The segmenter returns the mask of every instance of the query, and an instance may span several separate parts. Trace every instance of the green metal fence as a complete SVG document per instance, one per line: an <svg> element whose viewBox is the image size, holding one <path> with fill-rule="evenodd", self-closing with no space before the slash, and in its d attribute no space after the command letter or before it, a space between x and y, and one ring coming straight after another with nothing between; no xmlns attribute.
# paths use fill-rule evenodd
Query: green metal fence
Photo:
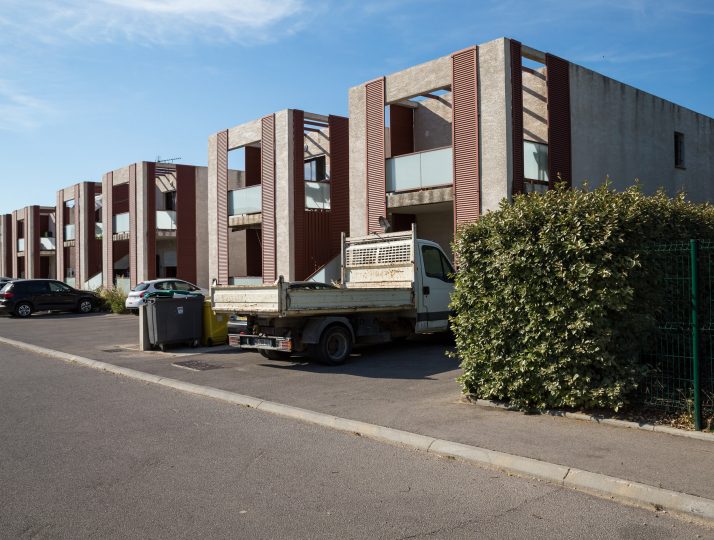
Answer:
<svg viewBox="0 0 714 540"><path fill-rule="evenodd" d="M645 359L652 368L642 388L642 398L645 404L667 412L691 413L694 418L695 428L701 429L702 417L714 416L714 241L689 241L655 245L652 249L650 264L658 264L661 281L659 286L663 296L663 309L657 315L656 331L649 340L645 351Z"/></svg>

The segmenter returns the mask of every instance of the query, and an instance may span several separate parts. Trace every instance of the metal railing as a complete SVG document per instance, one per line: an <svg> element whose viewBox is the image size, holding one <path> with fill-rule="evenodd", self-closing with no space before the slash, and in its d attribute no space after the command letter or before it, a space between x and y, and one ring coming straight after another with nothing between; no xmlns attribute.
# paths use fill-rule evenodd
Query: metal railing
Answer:
<svg viewBox="0 0 714 540"><path fill-rule="evenodd" d="M262 211L262 185L255 185L235 190L229 191L228 196L228 216L258 213Z"/></svg>
<svg viewBox="0 0 714 540"><path fill-rule="evenodd" d="M386 192L408 191L453 184L453 155L451 147L442 148L394 157L386 160Z"/></svg>
<svg viewBox="0 0 714 540"><path fill-rule="evenodd" d="M644 353L644 358L650 367L650 371L641 390L642 401L647 405L667 412L691 414L696 430L702 429L702 416L714 416L714 241L692 241L660 244L653 247L653 260L661 272L660 286L662 295L659 300L662 308L656 315L656 329Z"/></svg>

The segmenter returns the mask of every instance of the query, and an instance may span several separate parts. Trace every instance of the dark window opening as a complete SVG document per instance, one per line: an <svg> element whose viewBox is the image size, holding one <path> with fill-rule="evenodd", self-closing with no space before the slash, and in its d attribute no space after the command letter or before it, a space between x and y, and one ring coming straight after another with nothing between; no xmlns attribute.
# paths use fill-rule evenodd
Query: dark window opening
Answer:
<svg viewBox="0 0 714 540"><path fill-rule="evenodd" d="M685 168L685 153L684 134L680 132L674 132L674 147L675 163L675 167L680 168Z"/></svg>
<svg viewBox="0 0 714 540"><path fill-rule="evenodd" d="M164 193L165 210L174 211L176 210L176 191L170 191Z"/></svg>
<svg viewBox="0 0 714 540"><path fill-rule="evenodd" d="M304 161L304 171L305 181L322 181L326 180L326 159L324 155Z"/></svg>

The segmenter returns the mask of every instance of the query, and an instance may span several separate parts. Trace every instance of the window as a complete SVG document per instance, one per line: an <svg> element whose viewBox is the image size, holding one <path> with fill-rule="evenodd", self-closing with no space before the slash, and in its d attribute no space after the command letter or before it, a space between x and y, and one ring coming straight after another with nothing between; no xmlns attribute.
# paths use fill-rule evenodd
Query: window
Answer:
<svg viewBox="0 0 714 540"><path fill-rule="evenodd" d="M176 211L176 191L170 191L164 193L164 206L165 210L172 211Z"/></svg>
<svg viewBox="0 0 714 540"><path fill-rule="evenodd" d="M194 291L199 290L198 288L187 282L181 281L176 281L173 283L173 287L175 290L184 291Z"/></svg>
<svg viewBox="0 0 714 540"><path fill-rule="evenodd" d="M172 289L172 285L173 285L171 281L160 281L162 282L158 282L154 283L154 289L159 290L168 290Z"/></svg>
<svg viewBox="0 0 714 540"><path fill-rule="evenodd" d="M59 282L57 282L51 281L53 282L49 282L49 284L50 292L55 293L66 293L70 292L70 288L66 285Z"/></svg>
<svg viewBox="0 0 714 540"><path fill-rule="evenodd" d="M304 163L304 171L305 181L322 181L326 180L326 160L325 156L319 156L319 157L307 160Z"/></svg>
<svg viewBox="0 0 714 540"><path fill-rule="evenodd" d="M454 273L453 268L448 260L439 249L433 246L424 245L426 246L422 246L422 255L425 274L429 277L436 278L448 282L453 282L453 278L450 276Z"/></svg>
<svg viewBox="0 0 714 540"><path fill-rule="evenodd" d="M538 192L547 191L549 182L548 167L548 145L531 141L524 140L523 156L524 162L524 170L525 188L526 192Z"/></svg>
<svg viewBox="0 0 714 540"><path fill-rule="evenodd" d="M676 168L685 168L685 151L684 134L680 132L674 132L674 146L675 164L674 162Z"/></svg>
<svg viewBox="0 0 714 540"><path fill-rule="evenodd" d="M140 283L131 291L137 292L144 291L148 289L150 285L149 283Z"/></svg>
<svg viewBox="0 0 714 540"><path fill-rule="evenodd" d="M44 294L48 292L48 287L47 282L43 281L29 281L25 283L24 288L28 294Z"/></svg>

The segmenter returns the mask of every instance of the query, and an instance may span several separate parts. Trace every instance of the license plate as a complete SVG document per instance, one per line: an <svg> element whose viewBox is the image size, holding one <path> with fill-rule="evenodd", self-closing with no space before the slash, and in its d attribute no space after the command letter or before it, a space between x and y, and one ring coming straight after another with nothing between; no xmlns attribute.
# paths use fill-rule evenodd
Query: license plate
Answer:
<svg viewBox="0 0 714 540"><path fill-rule="evenodd" d="M253 344L257 346L265 346L272 347L274 346L273 341L272 339L266 338L256 338L253 340Z"/></svg>

